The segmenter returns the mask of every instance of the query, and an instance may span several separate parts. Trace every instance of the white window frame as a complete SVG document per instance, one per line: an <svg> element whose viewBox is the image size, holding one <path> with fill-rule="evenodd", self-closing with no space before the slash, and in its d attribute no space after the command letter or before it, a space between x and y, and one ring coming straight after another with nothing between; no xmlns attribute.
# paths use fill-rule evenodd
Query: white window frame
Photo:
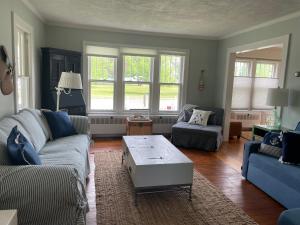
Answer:
<svg viewBox="0 0 300 225"><path fill-rule="evenodd" d="M177 114L181 109L183 105L182 99L184 98L184 94L183 91L185 87L185 70L186 64L185 66L187 56L183 54L181 54L171 53L173 54L161 52L159 55L159 79L158 77L159 94L160 96L160 87L163 85L170 85L170 86L174 85L179 86L179 88L178 109L175 111L159 110L160 102L160 97L159 95L158 104L158 108L159 112L161 112L165 114L169 113L173 113L172 112ZM161 61L161 56L163 55L167 55L170 56L172 55L177 56L181 56L183 59L181 67L181 74L183 74L184 75L180 77L180 82L178 83L161 83L160 80Z"/></svg>
<svg viewBox="0 0 300 225"><path fill-rule="evenodd" d="M34 56L34 31L33 27L26 22L14 12L12 12L12 20L13 28L12 26L13 33L12 31L13 41L13 57L14 65L16 65L17 49L17 30L19 29L27 33L28 39L29 39L28 44L28 69L29 89L29 97L28 101L30 109L31 108L35 108L36 106L36 98L35 77L36 79L35 70L35 62L33 58ZM14 95L15 105L15 112L19 112L18 106L18 102L17 95L18 97L17 88L17 80L18 76L15 72L14 75L14 86L15 91Z"/></svg>
<svg viewBox="0 0 300 225"><path fill-rule="evenodd" d="M87 69L88 87L88 109L92 112L96 112L100 111L108 113L109 112L114 112L116 109L116 85L118 66L118 57L114 56L104 55L86 54L87 58L92 56L99 57L114 58L116 61L114 70L115 72L114 76L114 80L112 82L111 80L91 79L90 76L89 70L90 70L89 66L88 59L87 60ZM105 110L96 110L91 109L91 104L90 106L91 98L91 89L90 91L91 84L92 82L109 83L113 83L114 87L114 91L113 100L114 101L113 108L112 110L107 109Z"/></svg>
<svg viewBox="0 0 300 225"><path fill-rule="evenodd" d="M188 49L177 49L158 47L140 46L136 45L116 44L97 42L83 41L83 70L85 74L88 74L88 58L89 54L86 54L86 47L91 45L100 47L117 48L119 49L119 54L117 58L117 76L115 80L114 105L114 110L106 111L108 110L90 110L90 92L89 77L84 75L83 82L83 86L86 91L84 93L88 108L88 114L99 115L130 115L137 112L141 113L148 113L151 115L177 115L182 107L186 102L188 75L189 55L190 53ZM125 82L123 76L123 56L125 55L144 56L153 57L152 82L150 82L149 110L140 110L136 111L132 110L126 110L124 105L125 101ZM180 90L179 102L177 111L159 111L159 89L160 85L159 81L160 65L160 55L177 55L184 56L183 65L183 75L181 78L182 80ZM126 49L130 48L145 49L156 51L156 54L146 54L122 53L122 48ZM138 83L137 81L132 83Z"/></svg>
<svg viewBox="0 0 300 225"><path fill-rule="evenodd" d="M124 113L130 113L143 112L145 113L149 111L150 113L151 111L151 109L153 96L154 70L155 56L151 55L147 55L147 54L144 55L138 54L123 53L120 55L122 59L122 62L124 62L124 57L127 56L135 56L146 57L150 57L152 58L151 67L150 81L125 81L125 75L124 77L125 68L125 63L122 63L122 81L123 99L122 103L123 107L122 108ZM133 109L131 110L125 109L125 85L128 84L148 84L149 86L149 108L147 109L139 109L135 110Z"/></svg>

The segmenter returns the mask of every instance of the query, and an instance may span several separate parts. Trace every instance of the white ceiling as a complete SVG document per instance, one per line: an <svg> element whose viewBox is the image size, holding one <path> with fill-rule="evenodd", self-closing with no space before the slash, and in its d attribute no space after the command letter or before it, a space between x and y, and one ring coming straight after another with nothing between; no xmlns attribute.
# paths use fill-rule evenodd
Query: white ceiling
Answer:
<svg viewBox="0 0 300 225"><path fill-rule="evenodd" d="M239 31L295 12L300 10L300 0L23 0L30 3L47 22L51 24L74 25L79 25L103 28L109 28L133 31L185 35L190 36L219 38Z"/></svg>

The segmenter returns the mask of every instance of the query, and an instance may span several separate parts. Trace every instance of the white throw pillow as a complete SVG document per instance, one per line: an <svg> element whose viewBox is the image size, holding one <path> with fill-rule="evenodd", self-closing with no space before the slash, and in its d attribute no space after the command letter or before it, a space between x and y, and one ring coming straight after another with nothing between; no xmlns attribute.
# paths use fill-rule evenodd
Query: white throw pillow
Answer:
<svg viewBox="0 0 300 225"><path fill-rule="evenodd" d="M210 115L213 112L209 111L205 111L201 110L193 109L193 113L188 123L192 124L196 124L206 126Z"/></svg>

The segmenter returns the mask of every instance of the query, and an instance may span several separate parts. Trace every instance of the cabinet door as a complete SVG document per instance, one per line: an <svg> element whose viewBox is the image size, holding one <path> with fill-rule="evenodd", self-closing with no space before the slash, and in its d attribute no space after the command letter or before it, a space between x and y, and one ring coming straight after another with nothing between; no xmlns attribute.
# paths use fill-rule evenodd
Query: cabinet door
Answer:
<svg viewBox="0 0 300 225"><path fill-rule="evenodd" d="M60 77L62 72L65 72L65 56L61 55L58 55L54 54L50 56L50 63L51 67L50 68L50 89L54 90L56 86L57 87Z"/></svg>
<svg viewBox="0 0 300 225"><path fill-rule="evenodd" d="M74 56L67 56L66 59L66 70L67 72L71 71L75 73L81 73L81 57L76 55Z"/></svg>

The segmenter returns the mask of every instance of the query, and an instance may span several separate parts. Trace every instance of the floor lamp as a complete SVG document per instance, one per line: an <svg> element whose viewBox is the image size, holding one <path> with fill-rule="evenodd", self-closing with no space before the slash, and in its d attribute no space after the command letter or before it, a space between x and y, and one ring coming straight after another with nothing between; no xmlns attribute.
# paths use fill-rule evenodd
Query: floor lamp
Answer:
<svg viewBox="0 0 300 225"><path fill-rule="evenodd" d="M69 72L62 72L58 85L58 87L56 87L57 93L57 100L56 111L59 111L60 101L60 97L62 90L66 95L71 94L71 90L73 89L77 89L81 90L83 89L82 86L81 75L78 73L74 73L71 71Z"/></svg>

